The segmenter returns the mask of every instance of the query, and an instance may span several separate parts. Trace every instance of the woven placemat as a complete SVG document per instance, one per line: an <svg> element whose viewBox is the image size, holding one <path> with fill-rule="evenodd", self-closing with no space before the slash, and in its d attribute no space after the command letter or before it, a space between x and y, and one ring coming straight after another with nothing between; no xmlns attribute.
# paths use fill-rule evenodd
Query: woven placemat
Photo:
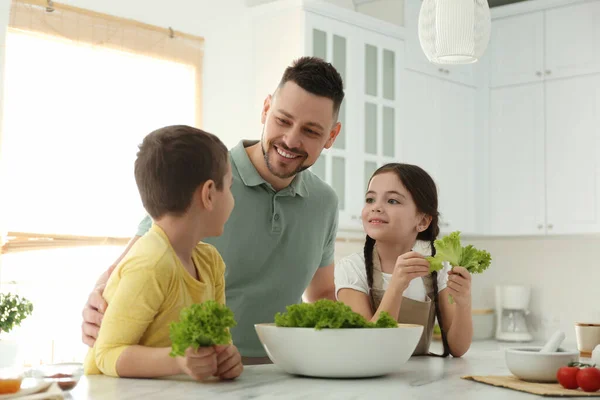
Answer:
<svg viewBox="0 0 600 400"><path fill-rule="evenodd" d="M462 379L470 380L499 387L501 387L537 395L548 397L600 397L600 391L592 393L585 392L580 389L574 390L565 389L559 383L537 383L524 381L519 379L514 376L463 376Z"/></svg>

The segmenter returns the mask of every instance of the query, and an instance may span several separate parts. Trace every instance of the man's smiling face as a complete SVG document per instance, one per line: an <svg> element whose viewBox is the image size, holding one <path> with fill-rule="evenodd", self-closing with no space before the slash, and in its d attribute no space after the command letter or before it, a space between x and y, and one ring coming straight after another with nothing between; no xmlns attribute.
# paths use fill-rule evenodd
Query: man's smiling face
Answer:
<svg viewBox="0 0 600 400"><path fill-rule="evenodd" d="M317 160L323 149L331 147L339 131L339 127L336 123L333 100L328 98L311 94L292 81L288 81L278 89L273 97L268 97L265 101L262 115L263 131L261 144L267 167L272 174L281 179L290 178L313 165Z"/></svg>

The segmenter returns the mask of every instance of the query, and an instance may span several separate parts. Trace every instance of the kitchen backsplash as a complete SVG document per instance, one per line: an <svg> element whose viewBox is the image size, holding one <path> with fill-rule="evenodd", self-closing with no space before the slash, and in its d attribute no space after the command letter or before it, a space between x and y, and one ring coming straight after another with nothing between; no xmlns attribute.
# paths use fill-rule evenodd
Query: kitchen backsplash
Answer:
<svg viewBox="0 0 600 400"><path fill-rule="evenodd" d="M535 339L544 340L557 329L562 329L566 335L565 343L575 343L574 323L582 321L600 322L600 260L597 256L600 248L600 237L578 236L577 237L491 238L464 239L464 244L472 244L476 247L488 250L492 255L492 265L484 274L473 276L473 308L494 308L494 286L500 284L510 284L529 285L532 290L530 305L532 328ZM363 242L353 241L337 241L336 259L358 251L362 251Z"/></svg>

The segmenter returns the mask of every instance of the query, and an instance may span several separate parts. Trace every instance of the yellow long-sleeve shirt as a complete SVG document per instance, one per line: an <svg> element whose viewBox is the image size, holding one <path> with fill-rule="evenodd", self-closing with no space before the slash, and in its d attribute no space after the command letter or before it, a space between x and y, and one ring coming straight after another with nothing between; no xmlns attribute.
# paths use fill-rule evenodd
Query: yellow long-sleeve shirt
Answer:
<svg viewBox="0 0 600 400"><path fill-rule="evenodd" d="M121 353L130 345L139 345L151 347L171 347L169 335L169 323L179 320L180 310L192 304L212 300L225 304L224 262L216 249L209 244L201 243L196 246L192 256L200 281L193 278L185 268L176 254L163 230L154 224L150 231L137 241L111 275L103 294L108 304L95 345L89 350L84 363L85 374L103 374L117 377L116 365Z"/></svg>

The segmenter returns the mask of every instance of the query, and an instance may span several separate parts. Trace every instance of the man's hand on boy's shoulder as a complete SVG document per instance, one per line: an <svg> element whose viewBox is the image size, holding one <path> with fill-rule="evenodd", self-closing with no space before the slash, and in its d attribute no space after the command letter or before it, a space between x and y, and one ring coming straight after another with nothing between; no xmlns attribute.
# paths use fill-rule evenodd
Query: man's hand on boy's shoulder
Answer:
<svg viewBox="0 0 600 400"><path fill-rule="evenodd" d="M90 347L93 347L98 335L103 315L107 309L107 304L102 295L105 287L112 273L134 244L141 236L134 236L129 242L126 248L116 261L100 276L97 281L94 289L89 296L86 304L82 312L83 319L82 326L82 342Z"/></svg>
<svg viewBox="0 0 600 400"><path fill-rule="evenodd" d="M237 378L243 371L242 358L236 346L232 345L219 345L214 347L217 353L217 359L218 369L214 376L216 376L222 379L229 380Z"/></svg>
<svg viewBox="0 0 600 400"><path fill-rule="evenodd" d="M106 311L107 305L106 301L104 299L102 294L106 285L105 283L97 285L89 296L86 304L82 312L83 321L82 324L82 342L90 347L93 347L98 335L103 316Z"/></svg>

